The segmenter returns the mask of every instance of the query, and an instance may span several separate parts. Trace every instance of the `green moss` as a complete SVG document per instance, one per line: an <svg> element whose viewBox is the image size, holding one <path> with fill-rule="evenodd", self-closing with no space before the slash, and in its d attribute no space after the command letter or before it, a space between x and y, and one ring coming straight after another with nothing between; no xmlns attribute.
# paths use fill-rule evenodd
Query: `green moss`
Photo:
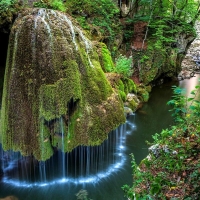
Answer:
<svg viewBox="0 0 200 200"><path fill-rule="evenodd" d="M139 72L139 78L144 85L148 85L161 76L170 77L176 76L177 74L181 69L181 62L183 58L180 53L179 55L176 49L173 48L168 45L159 48L155 48L155 43L157 42L157 38L153 37L149 38L148 39L148 45L147 49L139 52L137 51L133 51L133 61L134 66L140 69Z"/></svg>
<svg viewBox="0 0 200 200"><path fill-rule="evenodd" d="M120 78L122 79L118 79L116 82L115 88L117 89L120 96L123 101L126 101L127 97L126 97L128 93L137 93L137 89L136 85L133 81L133 80L126 78Z"/></svg>
<svg viewBox="0 0 200 200"><path fill-rule="evenodd" d="M128 102L128 107L131 108L131 109L134 113L138 107L138 101L137 103L134 99Z"/></svg>
<svg viewBox="0 0 200 200"><path fill-rule="evenodd" d="M116 87L119 94L122 100L125 101L126 99L126 94L124 90L124 85L121 79L118 79L115 86Z"/></svg>
<svg viewBox="0 0 200 200"><path fill-rule="evenodd" d="M107 47L104 43L99 43L101 47L100 58L101 65L104 72L113 72L114 70L114 64L112 59L111 54Z"/></svg>
<svg viewBox="0 0 200 200"><path fill-rule="evenodd" d="M135 93L136 95L137 91L137 87L133 80L127 78L123 78L122 80L124 84L124 90L126 94L131 93Z"/></svg>
<svg viewBox="0 0 200 200"><path fill-rule="evenodd" d="M56 84L50 85L41 85L40 90L40 95L39 97L41 105L40 106L40 117L42 117L46 120L49 121L53 119L58 118L62 115L66 115L68 110L66 102L70 102L71 98L73 101L80 100L81 98L80 77L80 75L78 71L78 67L75 61L72 60L67 63L67 61L64 61L65 65L68 65L67 69L64 70L65 76L66 78L59 78L61 79L54 83Z"/></svg>
<svg viewBox="0 0 200 200"><path fill-rule="evenodd" d="M149 94L145 86L144 85L140 85L138 88L138 93L137 93L139 97L140 97L142 102L147 102L149 98Z"/></svg>
<svg viewBox="0 0 200 200"><path fill-rule="evenodd" d="M118 92L120 96L123 101L126 101L126 93L120 90L118 90Z"/></svg>
<svg viewBox="0 0 200 200"><path fill-rule="evenodd" d="M9 1L7 0L1 0L0 3L0 17L1 15L0 22L0 29L5 31L9 32L13 22L14 17L22 8L22 7L18 1L16 0Z"/></svg>
<svg viewBox="0 0 200 200"><path fill-rule="evenodd" d="M33 155L37 158L36 159L44 161L48 159L52 156L53 152L53 151L50 140L50 135L49 128L45 125L44 120L41 120L40 123L40 132L38 136L40 138L38 138L40 142L40 150L39 155Z"/></svg>
<svg viewBox="0 0 200 200"><path fill-rule="evenodd" d="M2 144L2 146L4 150L8 150L12 148L12 136L10 132L11 126L10 128L8 124L9 117L7 113L8 105L9 107L10 102L8 98L8 93L7 88L9 85L9 74L11 69L8 67L8 63L6 63L6 66L4 78L4 85L2 99L1 117L0 128L1 128L0 132L0 136ZM9 57L12 50L12 46L10 44L8 47L8 57Z"/></svg>
<svg viewBox="0 0 200 200"><path fill-rule="evenodd" d="M120 79L117 84L117 86L119 90L124 92L124 84L122 80Z"/></svg>
<svg viewBox="0 0 200 200"><path fill-rule="evenodd" d="M151 85L147 85L149 86L145 86L146 89L148 93L150 93L152 89Z"/></svg>
<svg viewBox="0 0 200 200"><path fill-rule="evenodd" d="M100 143L100 141L105 140L107 137L106 133L105 135L99 133L104 132L104 133L112 131L111 130L111 127L115 127L116 128L120 123L120 121L125 121L124 115L122 115L123 109L123 102L121 101L120 105L120 109L116 110L115 115L113 115L111 111L113 108L117 108L119 105L119 101L118 103L119 97L117 101L116 98L116 94L112 94L112 96L106 101L104 101L100 107L98 106L93 107L92 110L91 116L92 122L89 127L88 133L89 139L89 144L92 145L99 145ZM102 125L98 119L99 118L101 118L104 125L102 127Z"/></svg>
<svg viewBox="0 0 200 200"><path fill-rule="evenodd" d="M70 151L79 145L98 145L106 139L109 132L125 121L123 110L123 103L120 98L113 90L110 84L106 78L99 61L98 55L95 47L86 48L85 42L82 37L80 31L76 33L76 48L70 32L67 23L62 24L64 29L59 28L60 20L53 15L49 15L55 23L49 23L49 28L53 32L50 38L46 26L42 23L38 23L36 35L39 35L35 41L34 48L30 39L33 35L32 28L35 24L33 18L38 10L34 10L32 15L30 10L24 11L16 21L11 34L11 41L9 45L9 55L7 63L6 70L1 116L2 131L1 133L4 149L12 149L16 151L20 151L23 155L32 155L39 160L45 160L52 156L54 147L60 149L66 152ZM20 31L20 34L15 35Z"/></svg>

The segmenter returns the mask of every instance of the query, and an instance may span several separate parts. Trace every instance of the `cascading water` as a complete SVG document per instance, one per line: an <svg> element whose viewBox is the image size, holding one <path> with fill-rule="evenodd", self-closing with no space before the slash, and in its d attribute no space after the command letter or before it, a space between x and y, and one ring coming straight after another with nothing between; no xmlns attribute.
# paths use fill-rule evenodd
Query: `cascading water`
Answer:
<svg viewBox="0 0 200 200"><path fill-rule="evenodd" d="M76 26L76 30L78 30L78 32L81 38L85 45L87 56L89 63L91 67L94 67L90 59L89 52L91 49L92 51L92 46L89 41L83 34L81 30L77 27Z"/></svg>
<svg viewBox="0 0 200 200"><path fill-rule="evenodd" d="M62 155L62 165L63 177L65 177L65 155L64 146L65 148L64 138L65 136L64 135L63 120L61 116L60 121L61 130L62 144L62 149L61 147Z"/></svg>
<svg viewBox="0 0 200 200"><path fill-rule="evenodd" d="M69 17L59 12L43 9L33 9L29 11L24 11L16 21L11 33L9 47L2 104L1 125L0 140L3 144L0 148L0 184L15 186L22 188L30 187L39 188L43 186L58 184L73 185L83 185L87 183L98 183L120 169L126 158L124 154L124 138L126 134L125 125L121 125L118 129L107 134L125 121L123 110L123 105L117 94L112 89L102 70L96 49L84 34L77 24L71 21ZM14 150L3 151L2 148Z"/></svg>
<svg viewBox="0 0 200 200"><path fill-rule="evenodd" d="M46 182L47 178L46 180L46 168L45 163L44 161L40 161L39 164L39 168L40 178L42 182ZM40 127L42 127L40 131L41 142L42 141L44 141L40 144L42 144L41 149L42 149L41 154L42 154L42 158L44 157L43 152L45 139L44 137L44 133L43 126ZM44 123L43 120L42 122Z"/></svg>
<svg viewBox="0 0 200 200"><path fill-rule="evenodd" d="M72 40L75 46L75 49L78 50L78 48L75 38L75 32L74 27L71 21L67 16L60 13L58 13L59 18L60 16L61 21L67 23L70 28L71 33L72 37ZM53 11L50 12L56 16L58 15Z"/></svg>
<svg viewBox="0 0 200 200"><path fill-rule="evenodd" d="M19 152L7 151L5 152L1 149L0 153L1 157L1 167L3 171L3 180L4 182L18 186L28 187L33 186L41 186L50 185L58 183L73 183L77 184L90 183L96 183L102 179L107 177L122 167L126 158L124 152L125 147L123 146L126 138L127 133L126 126L129 126L130 130L130 122L122 125L115 130L110 133L107 140L103 142L103 144L99 146L94 147L86 146L79 146L69 153L63 153L63 150L60 150L55 153L53 157L46 161L37 161L32 157L25 157L21 156ZM62 132L62 136L64 136L64 132L62 129L62 124L63 122L61 117L60 122ZM135 128L134 124L131 124L131 128Z"/></svg>
<svg viewBox="0 0 200 200"><path fill-rule="evenodd" d="M61 13L53 11L54 10L39 9L37 16L35 20L35 25L34 27L36 30L38 21L40 19L46 28L47 31L50 38L50 42L52 42L52 33L51 29L49 25L50 19L50 15L52 15L59 18L61 22L63 22L58 25L61 26L62 26L62 23L63 23L67 23L68 27L69 26L72 38L72 43L73 41L76 50L78 50L78 46L76 42L76 36L75 31L79 34L85 46L86 51L88 60L91 67L94 67L92 63L89 55L89 51L92 50L92 45L89 41L84 35L82 31L79 28L72 24L72 21L65 15ZM64 33L61 27L62 34L64 37Z"/></svg>

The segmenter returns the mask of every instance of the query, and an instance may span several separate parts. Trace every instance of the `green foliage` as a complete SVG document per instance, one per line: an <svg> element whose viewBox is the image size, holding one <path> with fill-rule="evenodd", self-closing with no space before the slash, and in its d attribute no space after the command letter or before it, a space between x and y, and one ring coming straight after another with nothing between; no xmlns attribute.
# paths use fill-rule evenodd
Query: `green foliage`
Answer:
<svg viewBox="0 0 200 200"><path fill-rule="evenodd" d="M171 1L165 0L160 1L154 0L139 0L134 2L133 3L133 7L132 14L134 14L134 16L135 20L140 21L144 21L148 22L151 19L157 19L159 20L165 18L170 18L176 20L191 22L197 18L199 13L199 8L200 2L195 0L178 0L180 1L175 0Z"/></svg>
<svg viewBox="0 0 200 200"><path fill-rule="evenodd" d="M52 9L56 10L65 11L66 9L64 5L62 0L40 0L38 1L33 3L34 7L45 8Z"/></svg>
<svg viewBox="0 0 200 200"><path fill-rule="evenodd" d="M64 5L62 0L52 0L51 3L52 9L63 11L67 10L66 9Z"/></svg>
<svg viewBox="0 0 200 200"><path fill-rule="evenodd" d="M167 105L169 105L173 107L170 111L174 111L173 112L172 116L174 117L176 122L184 122L185 116L187 111L186 108L187 99L184 94L184 90L176 86L173 86L173 93L174 91L173 99L169 101L168 101Z"/></svg>
<svg viewBox="0 0 200 200"><path fill-rule="evenodd" d="M156 42L154 47L158 49L162 49L165 46L169 46L174 42L175 42L174 34L177 32L177 29L174 29L172 25L171 25L169 21L171 19L167 18L161 18L163 19L155 20L151 21L149 25L150 31L151 32L153 37L156 38Z"/></svg>
<svg viewBox="0 0 200 200"><path fill-rule="evenodd" d="M177 123L169 129L165 129L159 134L156 133L153 137L154 150L150 152L149 156L142 161L139 166L136 163L132 154L132 164L134 181L132 186L125 185L121 188L125 191L125 196L131 200L140 199L197 199L200 195L200 173L199 169L200 165L200 128L199 124L200 120L200 103L198 93L199 95L200 86L198 85L191 93L192 97L186 97L183 92L183 90L178 87L173 86L174 93L173 98L168 103L168 105L172 106L173 115Z"/></svg>
<svg viewBox="0 0 200 200"><path fill-rule="evenodd" d="M140 63L142 63L146 62L149 58L149 56L145 55L143 55L140 61Z"/></svg>
<svg viewBox="0 0 200 200"><path fill-rule="evenodd" d="M133 32L134 33L132 29L132 25L131 27L130 25L131 28L127 27L123 32L124 34L124 38L127 42L131 40L133 36ZM130 44L129 43L129 45L130 45Z"/></svg>
<svg viewBox="0 0 200 200"><path fill-rule="evenodd" d="M9 7L11 5L16 3L18 1L16 0L1 0L0 5L0 6Z"/></svg>
<svg viewBox="0 0 200 200"><path fill-rule="evenodd" d="M47 0L40 0L38 1L33 3L34 8L35 7L44 8L50 8L51 6L49 1Z"/></svg>
<svg viewBox="0 0 200 200"><path fill-rule="evenodd" d="M87 24L87 20L85 16L77 16L76 19L79 23L82 28L86 30L90 30L90 27L88 23Z"/></svg>
<svg viewBox="0 0 200 200"><path fill-rule="evenodd" d="M100 59L102 68L104 72L113 72L114 70L114 64L112 59L111 54L107 47L104 43L100 43L99 42L101 51L100 55Z"/></svg>
<svg viewBox="0 0 200 200"><path fill-rule="evenodd" d="M119 10L115 3L111 0L92 0L94 1L86 0L82 0L76 1L72 0L68 0L65 4L67 8L67 12L77 19L82 27L88 29L86 30L90 30L90 26L93 26L98 29L105 38L105 42L107 43L108 47L114 46L115 38L118 33L119 32L121 27L120 26L117 15L119 14Z"/></svg>
<svg viewBox="0 0 200 200"><path fill-rule="evenodd" d="M9 31L7 30L10 29L11 26L15 15L21 8L17 0L1 0L0 3L0 28L5 31Z"/></svg>
<svg viewBox="0 0 200 200"><path fill-rule="evenodd" d="M116 66L114 70L116 71L114 72L121 74L125 77L129 77L133 74L132 63L132 58L126 58L125 56L121 55L116 59Z"/></svg>
<svg viewBox="0 0 200 200"><path fill-rule="evenodd" d="M189 94L193 97L186 97L184 94L184 90L181 89L181 88L174 86L173 87L173 93L174 91L173 99L168 102L167 104L173 107L171 108L173 109L169 110L173 112L172 116L174 117L176 123L177 122L178 122L184 131L189 130L192 128L190 127L192 122L195 123L196 120L195 119L199 117L200 117L200 103L199 99L197 99L199 93L200 87L200 85L196 85L198 86L195 86L195 90L192 90L191 94Z"/></svg>
<svg viewBox="0 0 200 200"><path fill-rule="evenodd" d="M136 35L139 34L139 26L134 26L138 22L143 22L143 28L142 39L141 43L145 44L140 52L136 51L133 51L133 57L139 53L144 55L132 60L134 60L134 66L139 73L139 77L144 84L148 84L154 80L154 79L162 74L168 77L174 76L180 69L181 53L182 49L180 47L180 35L188 35L185 37L191 38L195 38L194 22L198 17L200 13L199 7L200 5L200 1L190 0L175 0L171 1L165 0L161 1L155 0L138 0L131 3L133 3L130 16L127 22L129 24L135 27ZM178 51L180 54L176 55ZM180 62L175 62L178 60Z"/></svg>

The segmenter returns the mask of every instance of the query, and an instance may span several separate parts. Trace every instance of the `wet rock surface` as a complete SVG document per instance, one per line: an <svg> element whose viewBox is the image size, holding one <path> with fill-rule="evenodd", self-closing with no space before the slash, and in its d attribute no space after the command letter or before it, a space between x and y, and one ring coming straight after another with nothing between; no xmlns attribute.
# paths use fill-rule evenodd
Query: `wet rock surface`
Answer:
<svg viewBox="0 0 200 200"><path fill-rule="evenodd" d="M196 73L200 73L200 23L199 20L196 24L196 30L197 36L195 40L192 43L189 49L188 50L186 55L183 61L182 62L182 70L179 74L178 76L178 80L188 79L189 78L193 77Z"/></svg>

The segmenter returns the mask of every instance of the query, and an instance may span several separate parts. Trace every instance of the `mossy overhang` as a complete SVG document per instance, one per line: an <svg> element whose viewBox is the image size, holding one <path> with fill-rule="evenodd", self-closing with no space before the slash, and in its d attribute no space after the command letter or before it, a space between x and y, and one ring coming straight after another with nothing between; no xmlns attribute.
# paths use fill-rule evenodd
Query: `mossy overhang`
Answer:
<svg viewBox="0 0 200 200"><path fill-rule="evenodd" d="M55 148L67 152L80 145L99 145L107 138L109 132L125 121L123 110L123 103L117 93L115 93L107 80L99 62L97 50L87 38L82 30L77 25L70 16L60 12L44 9L25 9L19 16L13 25L10 37L4 84L1 117L1 132L0 137L5 150L11 149L15 151L19 151L24 155L32 155L39 160L46 160L52 156Z"/></svg>

